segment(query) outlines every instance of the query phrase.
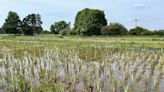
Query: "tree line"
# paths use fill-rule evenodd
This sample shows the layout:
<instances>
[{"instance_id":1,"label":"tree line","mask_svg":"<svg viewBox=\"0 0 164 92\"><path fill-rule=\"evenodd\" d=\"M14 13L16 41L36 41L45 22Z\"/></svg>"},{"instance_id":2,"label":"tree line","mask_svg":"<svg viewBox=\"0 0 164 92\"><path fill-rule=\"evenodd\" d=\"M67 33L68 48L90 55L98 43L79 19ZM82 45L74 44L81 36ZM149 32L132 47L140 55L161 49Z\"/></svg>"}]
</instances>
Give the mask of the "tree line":
<instances>
[{"instance_id":1,"label":"tree line","mask_svg":"<svg viewBox=\"0 0 164 92\"><path fill-rule=\"evenodd\" d=\"M20 34L29 35L39 35L43 29L42 28L41 23L42 25L41 16L38 14L30 14L24 18L23 18L22 22L20 19L17 13L15 12L10 11L8 14L7 18L5 20L4 25L3 23L1 30L0 28L0 33L5 33L9 34L22 35Z\"/></svg>"},{"instance_id":2,"label":"tree line","mask_svg":"<svg viewBox=\"0 0 164 92\"><path fill-rule=\"evenodd\" d=\"M5 22L2 27L1 29L0 27L0 33L14 34L17 35L21 34L28 35L39 35L40 33L47 34L52 34L71 35L92 36L93 35L136 35L134 36L143 35L164 35L164 30L154 30L154 31L138 26L129 30L123 25L119 23L112 23L108 24L105 15L104 11L96 9L92 9L86 8L77 13L75 19L74 26L75 27L71 29L70 24L70 22L68 22L64 21L64 20L53 23L50 27L50 31L46 31L46 30L43 31L41 18L40 14L30 14L27 16L21 21L19 18L18 14L15 12L10 11L8 14L7 19L6 17Z\"/></svg>"}]
</instances>

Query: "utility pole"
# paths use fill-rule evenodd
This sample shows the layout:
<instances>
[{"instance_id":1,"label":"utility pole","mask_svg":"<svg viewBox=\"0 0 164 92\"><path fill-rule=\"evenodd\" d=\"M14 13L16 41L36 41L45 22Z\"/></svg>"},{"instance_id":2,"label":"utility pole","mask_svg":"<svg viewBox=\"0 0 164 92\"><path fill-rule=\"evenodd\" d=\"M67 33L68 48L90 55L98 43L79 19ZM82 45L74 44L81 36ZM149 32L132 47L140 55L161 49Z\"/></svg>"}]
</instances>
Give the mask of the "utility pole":
<instances>
[{"instance_id":1,"label":"utility pole","mask_svg":"<svg viewBox=\"0 0 164 92\"><path fill-rule=\"evenodd\" d=\"M140 20L137 19L132 20L134 21L135 28L136 27L138 26L138 21Z\"/></svg>"}]
</instances>

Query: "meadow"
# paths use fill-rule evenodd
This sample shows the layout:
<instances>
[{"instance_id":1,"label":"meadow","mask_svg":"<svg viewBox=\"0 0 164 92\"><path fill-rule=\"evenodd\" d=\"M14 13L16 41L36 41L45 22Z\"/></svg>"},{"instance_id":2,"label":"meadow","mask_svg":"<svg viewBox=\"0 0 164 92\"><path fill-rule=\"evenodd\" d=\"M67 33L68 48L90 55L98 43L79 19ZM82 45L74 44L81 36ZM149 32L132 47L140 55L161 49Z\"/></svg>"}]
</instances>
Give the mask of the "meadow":
<instances>
[{"instance_id":1,"label":"meadow","mask_svg":"<svg viewBox=\"0 0 164 92\"><path fill-rule=\"evenodd\" d=\"M164 43L164 37L156 36L98 36L100 37L94 36L90 37L70 36L51 35L27 36L20 36L8 35L0 35L0 91L5 92L163 92L164 88L164 49L163 51Z\"/></svg>"}]
</instances>

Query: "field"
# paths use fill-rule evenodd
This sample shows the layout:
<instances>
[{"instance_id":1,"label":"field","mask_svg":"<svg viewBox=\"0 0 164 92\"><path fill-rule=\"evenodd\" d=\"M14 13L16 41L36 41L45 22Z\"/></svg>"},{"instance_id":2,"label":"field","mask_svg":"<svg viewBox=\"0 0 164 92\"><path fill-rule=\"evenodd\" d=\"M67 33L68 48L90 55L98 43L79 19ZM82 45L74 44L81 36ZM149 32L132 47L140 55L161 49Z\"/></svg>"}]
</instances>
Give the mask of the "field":
<instances>
[{"instance_id":1,"label":"field","mask_svg":"<svg viewBox=\"0 0 164 92\"><path fill-rule=\"evenodd\" d=\"M163 92L164 88L164 53L163 49L164 45L164 37L154 36L126 36L118 37L120 36L104 37L100 36L100 37L93 36L93 37L66 36L51 35L29 36L0 35L0 92L52 92Z\"/></svg>"}]
</instances>

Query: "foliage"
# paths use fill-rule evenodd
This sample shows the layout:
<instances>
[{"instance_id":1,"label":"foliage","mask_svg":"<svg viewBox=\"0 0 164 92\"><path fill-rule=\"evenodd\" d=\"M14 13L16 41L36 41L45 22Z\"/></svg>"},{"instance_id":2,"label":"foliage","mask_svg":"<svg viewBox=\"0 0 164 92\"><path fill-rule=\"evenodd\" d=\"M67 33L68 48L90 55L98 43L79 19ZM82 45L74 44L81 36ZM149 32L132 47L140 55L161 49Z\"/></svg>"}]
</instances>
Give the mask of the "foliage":
<instances>
[{"instance_id":1,"label":"foliage","mask_svg":"<svg viewBox=\"0 0 164 92\"><path fill-rule=\"evenodd\" d=\"M51 33L57 34L55 31L54 25L51 25L50 28Z\"/></svg>"},{"instance_id":2,"label":"foliage","mask_svg":"<svg viewBox=\"0 0 164 92\"><path fill-rule=\"evenodd\" d=\"M68 33L71 35L77 35L77 32L73 29L75 28L71 29L72 30Z\"/></svg>"},{"instance_id":3,"label":"foliage","mask_svg":"<svg viewBox=\"0 0 164 92\"><path fill-rule=\"evenodd\" d=\"M22 28L25 35L31 35L38 34L38 36L41 32L42 30L41 23L42 25L41 16L38 14L30 14L24 18L22 22Z\"/></svg>"},{"instance_id":4,"label":"foliage","mask_svg":"<svg viewBox=\"0 0 164 92\"><path fill-rule=\"evenodd\" d=\"M15 12L10 11L8 14L7 19L6 17L5 22L2 27L3 31L9 34L17 34L21 33L20 30L21 20L19 18L18 14Z\"/></svg>"},{"instance_id":5,"label":"foliage","mask_svg":"<svg viewBox=\"0 0 164 92\"><path fill-rule=\"evenodd\" d=\"M105 26L101 28L101 34L104 35L123 35L127 34L128 31L127 30L124 26L118 23L112 23L108 26Z\"/></svg>"},{"instance_id":6,"label":"foliage","mask_svg":"<svg viewBox=\"0 0 164 92\"><path fill-rule=\"evenodd\" d=\"M57 34L59 34L62 29L69 28L70 25L71 24L64 21L59 21L57 22L56 22L52 25L51 25L50 29L52 33Z\"/></svg>"},{"instance_id":7,"label":"foliage","mask_svg":"<svg viewBox=\"0 0 164 92\"><path fill-rule=\"evenodd\" d=\"M136 27L132 29L130 29L129 34L132 35L151 35L153 33L147 29L137 26L138 27Z\"/></svg>"},{"instance_id":8,"label":"foliage","mask_svg":"<svg viewBox=\"0 0 164 92\"><path fill-rule=\"evenodd\" d=\"M0 30L0 34L5 34L5 32L1 27Z\"/></svg>"},{"instance_id":9,"label":"foliage","mask_svg":"<svg viewBox=\"0 0 164 92\"><path fill-rule=\"evenodd\" d=\"M137 42L144 42L151 39L153 37L142 39L142 37L132 37L133 39L125 37L110 37L106 38L102 37L85 37L85 39L81 37L73 37L57 38L53 35L39 35L41 36L33 37L21 36L14 38L16 39L11 38L7 40L0 43L1 50L0 53L1 57L0 62L1 69L0 67L0 79L3 91L4 92L64 92L66 89L69 92L113 92L117 91L132 92L150 92L144 90L148 89L155 90L160 90L162 85L163 65L164 65L162 53L163 54L162 48L157 51L155 50L135 48L113 47L107 47L107 45L102 45L102 41L106 43L112 41L110 40L117 42L121 40L126 42L130 42L133 40L138 40ZM154 70L149 81L147 78L150 74L149 70ZM16 58L15 54L18 54L19 52L23 59ZM156 43L160 43L155 41L149 41L151 44ZM141 78L139 82L137 82L137 78ZM18 53L12 53L16 51ZM157 39L161 39L161 37ZM149 66L155 67L153 68ZM146 68L149 67L149 69Z\"/></svg>"},{"instance_id":10,"label":"foliage","mask_svg":"<svg viewBox=\"0 0 164 92\"><path fill-rule=\"evenodd\" d=\"M164 35L164 30L155 30L154 33L154 35Z\"/></svg>"},{"instance_id":11,"label":"foliage","mask_svg":"<svg viewBox=\"0 0 164 92\"><path fill-rule=\"evenodd\" d=\"M46 30L44 30L40 33L43 34L51 34L51 32Z\"/></svg>"},{"instance_id":12,"label":"foliage","mask_svg":"<svg viewBox=\"0 0 164 92\"><path fill-rule=\"evenodd\" d=\"M70 28L63 28L65 29L61 29L59 32L59 34L64 35L70 34L71 30Z\"/></svg>"},{"instance_id":13,"label":"foliage","mask_svg":"<svg viewBox=\"0 0 164 92\"><path fill-rule=\"evenodd\" d=\"M107 25L107 19L106 21L105 16L104 11L103 11L96 9L92 9L86 8L78 12L75 18L74 29L77 33L77 34L84 35L88 35L86 36L93 35L100 35L100 30L103 26Z\"/></svg>"}]
</instances>

